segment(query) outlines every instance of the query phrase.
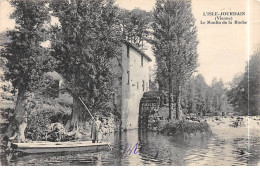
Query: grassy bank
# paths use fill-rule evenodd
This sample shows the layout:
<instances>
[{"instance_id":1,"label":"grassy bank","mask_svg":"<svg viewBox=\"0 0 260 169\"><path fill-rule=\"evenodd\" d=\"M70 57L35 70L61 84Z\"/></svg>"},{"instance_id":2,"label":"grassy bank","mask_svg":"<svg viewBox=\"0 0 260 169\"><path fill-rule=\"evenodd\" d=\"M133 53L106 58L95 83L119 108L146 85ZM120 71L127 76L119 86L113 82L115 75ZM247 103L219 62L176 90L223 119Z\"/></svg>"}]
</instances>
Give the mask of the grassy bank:
<instances>
[{"instance_id":1,"label":"grassy bank","mask_svg":"<svg viewBox=\"0 0 260 169\"><path fill-rule=\"evenodd\" d=\"M169 122L163 122L159 124L158 128L158 132L163 133L169 135L171 135L181 133L185 133L189 134L194 133L198 133L198 132L202 133L210 130L210 127L208 123L206 122L200 122L182 121L171 121Z\"/></svg>"}]
</instances>

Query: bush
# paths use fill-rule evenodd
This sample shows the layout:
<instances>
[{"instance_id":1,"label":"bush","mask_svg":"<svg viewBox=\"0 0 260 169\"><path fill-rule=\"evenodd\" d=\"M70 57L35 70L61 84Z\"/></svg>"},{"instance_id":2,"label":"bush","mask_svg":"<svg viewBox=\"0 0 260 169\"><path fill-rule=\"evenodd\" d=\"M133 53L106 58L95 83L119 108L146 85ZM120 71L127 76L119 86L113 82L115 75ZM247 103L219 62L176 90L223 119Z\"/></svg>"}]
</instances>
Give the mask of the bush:
<instances>
[{"instance_id":1,"label":"bush","mask_svg":"<svg viewBox=\"0 0 260 169\"><path fill-rule=\"evenodd\" d=\"M63 102L57 98L56 99L48 98L35 94L37 95L31 95L30 99L33 105L28 113L28 115L27 119L28 119L26 131L26 138L30 139L31 140L45 140L46 138L46 131L48 131L48 126L52 123L60 122L64 124L67 116L69 116L71 112L71 108L69 107L65 107Z\"/></svg>"},{"instance_id":2,"label":"bush","mask_svg":"<svg viewBox=\"0 0 260 169\"><path fill-rule=\"evenodd\" d=\"M47 131L47 126L51 123L50 119L51 115L51 112L45 112L44 110L40 110L38 111L34 111L30 113L28 120L28 124L26 130L26 137L31 140L44 140L45 138L45 131Z\"/></svg>"},{"instance_id":3,"label":"bush","mask_svg":"<svg viewBox=\"0 0 260 169\"><path fill-rule=\"evenodd\" d=\"M159 132L165 133L171 135L171 134L180 133L189 133L187 134L198 132L204 132L209 130L210 128L209 124L205 122L198 122L180 121L172 121L168 122L160 123L159 128L158 126Z\"/></svg>"}]
</instances>

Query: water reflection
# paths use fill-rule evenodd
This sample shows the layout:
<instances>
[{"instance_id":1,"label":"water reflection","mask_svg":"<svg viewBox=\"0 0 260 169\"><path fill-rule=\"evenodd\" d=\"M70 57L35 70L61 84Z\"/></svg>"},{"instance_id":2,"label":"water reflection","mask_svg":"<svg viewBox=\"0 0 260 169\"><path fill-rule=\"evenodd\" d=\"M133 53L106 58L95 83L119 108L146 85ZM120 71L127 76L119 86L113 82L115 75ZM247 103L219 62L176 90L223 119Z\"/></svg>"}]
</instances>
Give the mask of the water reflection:
<instances>
[{"instance_id":1,"label":"water reflection","mask_svg":"<svg viewBox=\"0 0 260 169\"><path fill-rule=\"evenodd\" d=\"M135 165L179 165L177 166L186 165L256 165L259 161L259 152L260 148L259 143L259 138L249 140L245 138L239 138L228 140L219 137L210 133L198 134L191 137L186 137L183 134L179 135L169 136L153 132L130 130L125 132L110 134L107 138L113 146L113 150L94 152L78 152L56 153L39 154L19 156L14 156L2 155L1 160L1 165L99 165L113 165L117 166L124 165L122 166ZM248 150L248 140L251 146ZM135 150L134 145L138 145Z\"/></svg>"}]
</instances>

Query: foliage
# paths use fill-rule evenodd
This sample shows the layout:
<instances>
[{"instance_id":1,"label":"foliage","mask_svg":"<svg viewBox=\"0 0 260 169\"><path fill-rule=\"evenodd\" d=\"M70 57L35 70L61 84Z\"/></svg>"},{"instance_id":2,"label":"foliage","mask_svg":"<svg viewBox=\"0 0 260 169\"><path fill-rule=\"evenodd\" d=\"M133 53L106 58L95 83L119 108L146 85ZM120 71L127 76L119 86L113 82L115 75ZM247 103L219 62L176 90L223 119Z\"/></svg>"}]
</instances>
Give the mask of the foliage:
<instances>
[{"instance_id":1,"label":"foliage","mask_svg":"<svg viewBox=\"0 0 260 169\"><path fill-rule=\"evenodd\" d=\"M28 125L26 131L26 137L32 140L42 140L45 136L45 131L47 130L47 126L51 123L50 119L51 115L51 112L43 109L44 110L39 110L30 112L29 116L28 117Z\"/></svg>"},{"instance_id":2,"label":"foliage","mask_svg":"<svg viewBox=\"0 0 260 169\"><path fill-rule=\"evenodd\" d=\"M232 80L229 84L230 88L232 89L237 87L242 80L244 76L244 74L242 73L240 74L236 74Z\"/></svg>"},{"instance_id":3,"label":"foliage","mask_svg":"<svg viewBox=\"0 0 260 169\"><path fill-rule=\"evenodd\" d=\"M259 78L260 74L260 67L259 69L260 61L260 50L258 50L251 56L247 66L246 66L244 75L242 77L240 82L235 84L237 84L238 85L233 85L233 88L228 92L229 100L232 104L235 110L236 111L240 113L242 115L260 115L260 108L259 110L260 104L259 106L260 100L260 90L259 92L260 80ZM234 79L233 81L239 81L235 79Z\"/></svg>"},{"instance_id":4,"label":"foliage","mask_svg":"<svg viewBox=\"0 0 260 169\"><path fill-rule=\"evenodd\" d=\"M198 132L204 132L209 130L210 128L209 124L205 122L198 122L180 121L171 121L167 123L166 123L160 127L160 132L165 133L171 135L171 134L182 133L189 133L187 134Z\"/></svg>"},{"instance_id":5,"label":"foliage","mask_svg":"<svg viewBox=\"0 0 260 169\"><path fill-rule=\"evenodd\" d=\"M226 94L227 90L224 86L222 80L219 80L213 79L212 83L210 86L205 83L204 77L200 74L196 75L198 76L191 76L191 77L186 83L182 89L182 94L183 96L181 100L182 106L185 110L186 109L188 114L192 113L204 115L208 113L212 113L222 111L227 111L228 105L227 96Z\"/></svg>"},{"instance_id":6,"label":"foliage","mask_svg":"<svg viewBox=\"0 0 260 169\"><path fill-rule=\"evenodd\" d=\"M50 70L54 66L50 63L54 63L51 58L48 54L48 50L41 46L41 42L45 42L48 32L46 26L50 20L49 12L46 5L46 1L36 1L26 0L22 1L18 0L13 0L9 2L15 9L14 13L12 14L12 18L16 20L16 25L15 29L7 32L7 36L11 39L4 45L3 49L0 54L8 60L6 66L8 70L5 75L6 79L11 81L14 88L22 90L32 90L38 83L44 73Z\"/></svg>"},{"instance_id":7,"label":"foliage","mask_svg":"<svg viewBox=\"0 0 260 169\"><path fill-rule=\"evenodd\" d=\"M211 85L211 93L208 95L211 96L212 102L211 100L213 110L218 111L225 111L227 108L227 98L226 94L227 90L226 90L222 81L223 80L218 81L215 79L213 79L213 81Z\"/></svg>"},{"instance_id":8,"label":"foliage","mask_svg":"<svg viewBox=\"0 0 260 169\"><path fill-rule=\"evenodd\" d=\"M13 120L14 116L14 109L10 108L5 108L7 109L2 109L0 110L1 120L0 133L3 134L6 130L8 126L7 125L9 122Z\"/></svg>"},{"instance_id":9,"label":"foliage","mask_svg":"<svg viewBox=\"0 0 260 169\"><path fill-rule=\"evenodd\" d=\"M9 39L3 46L0 56L5 58L7 62L5 65L8 71L5 71L5 80L10 81L14 89L13 91L18 91L17 99L15 103L14 115L14 119L8 123L8 126L2 138L9 138L13 136L17 136L19 140L24 141L24 130L23 126L25 121L25 115L28 108L26 104L27 94L36 90L43 74L53 69L56 61L49 54L48 49L43 47L41 43L46 42L49 33L48 26L50 23L50 19L47 1L43 0L39 1L25 0L22 1L18 0L11 0L10 3L15 9L11 17L16 23L14 30L7 31L7 35Z\"/></svg>"},{"instance_id":10,"label":"foliage","mask_svg":"<svg viewBox=\"0 0 260 169\"><path fill-rule=\"evenodd\" d=\"M44 74L42 77L42 78L39 82L37 86L37 91L34 92L36 92L40 95L47 97L50 97L55 98L59 96L59 80L55 79L51 76L48 74Z\"/></svg>"},{"instance_id":11,"label":"foliage","mask_svg":"<svg viewBox=\"0 0 260 169\"><path fill-rule=\"evenodd\" d=\"M73 115L72 119L85 120L89 117L78 98L79 95L84 101L92 113L95 113L104 107L111 93L113 75L110 71L109 61L114 58L119 56L121 52L120 48L121 44L121 31L119 21L117 17L118 12L113 1L97 0L75 0L71 1L63 0L53 1L50 6L53 10L53 15L59 19L60 25L53 27L52 54L59 62L58 66L56 70L64 79L67 87L66 88L73 97L74 106L73 107Z\"/></svg>"},{"instance_id":12,"label":"foliage","mask_svg":"<svg viewBox=\"0 0 260 169\"><path fill-rule=\"evenodd\" d=\"M130 11L123 9L119 9L119 17L122 29L123 29L122 33L122 37L126 40L127 40L139 47L143 47L144 43L144 39L145 40L149 37L150 33L151 26L152 20L152 14L153 13L144 11L138 8L136 8Z\"/></svg>"},{"instance_id":13,"label":"foliage","mask_svg":"<svg viewBox=\"0 0 260 169\"><path fill-rule=\"evenodd\" d=\"M36 94L31 94L29 98L28 97L29 101L33 102L33 107L32 109L29 113L28 111L28 115L27 119L28 119L26 132L27 136L27 138L31 138L33 140L44 140L45 138L45 133L48 129L51 123L59 122L64 123L71 112L71 107L65 107L60 99L57 98L55 99Z\"/></svg>"},{"instance_id":14,"label":"foliage","mask_svg":"<svg viewBox=\"0 0 260 169\"><path fill-rule=\"evenodd\" d=\"M157 79L160 89L169 90L169 107L171 106L171 95L175 89L176 103L176 115L179 119L179 112L180 104L179 106L180 94L180 87L192 74L197 66L197 43L198 45L197 36L197 30L195 24L195 20L192 14L191 7L191 1L171 0L157 0L155 9L154 14L154 22L153 26L154 34L154 38L153 43L156 60L158 66L157 71ZM169 108L169 114L169 118L171 118L171 109Z\"/></svg>"},{"instance_id":15,"label":"foliage","mask_svg":"<svg viewBox=\"0 0 260 169\"><path fill-rule=\"evenodd\" d=\"M202 112L205 107L204 108L206 101L206 92L208 88L207 84L205 82L204 77L200 74L196 76L191 76L191 77L187 82L182 89L182 102L183 108L186 108L188 113L193 113Z\"/></svg>"}]
</instances>

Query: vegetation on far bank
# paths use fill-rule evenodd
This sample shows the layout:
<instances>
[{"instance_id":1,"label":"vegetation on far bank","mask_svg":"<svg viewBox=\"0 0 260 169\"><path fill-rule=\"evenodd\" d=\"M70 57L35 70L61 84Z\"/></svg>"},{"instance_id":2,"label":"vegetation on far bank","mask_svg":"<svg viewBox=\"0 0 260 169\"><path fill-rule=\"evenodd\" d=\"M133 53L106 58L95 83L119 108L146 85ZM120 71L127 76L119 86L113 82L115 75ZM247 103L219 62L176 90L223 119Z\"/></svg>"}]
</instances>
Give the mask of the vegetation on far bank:
<instances>
[{"instance_id":1,"label":"vegetation on far bank","mask_svg":"<svg viewBox=\"0 0 260 169\"><path fill-rule=\"evenodd\" d=\"M210 127L208 123L203 121L204 122L200 122L184 121L168 121L170 122L160 123L159 122L158 131L158 132L163 133L168 135L172 135L180 133L185 133L189 134L194 133L198 133L196 132L202 133L210 130Z\"/></svg>"},{"instance_id":2,"label":"vegetation on far bank","mask_svg":"<svg viewBox=\"0 0 260 169\"><path fill-rule=\"evenodd\" d=\"M260 49L258 49L250 58L245 69L244 73L233 78L233 80L231 84L231 88L228 92L227 94L230 102L234 108L235 111L239 112L240 115L247 115L251 116L260 115L260 78Z\"/></svg>"}]
</instances>

